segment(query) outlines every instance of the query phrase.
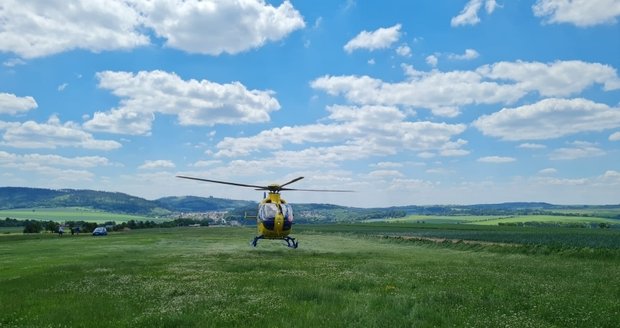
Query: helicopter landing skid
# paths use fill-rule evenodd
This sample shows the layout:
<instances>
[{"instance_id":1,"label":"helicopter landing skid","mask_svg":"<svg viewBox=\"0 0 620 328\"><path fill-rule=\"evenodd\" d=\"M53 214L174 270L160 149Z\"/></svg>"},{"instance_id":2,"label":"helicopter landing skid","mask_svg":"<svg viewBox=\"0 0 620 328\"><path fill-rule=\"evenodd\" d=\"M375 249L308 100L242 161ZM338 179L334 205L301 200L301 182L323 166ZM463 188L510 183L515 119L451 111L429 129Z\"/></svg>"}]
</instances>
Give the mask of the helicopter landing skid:
<instances>
[{"instance_id":1,"label":"helicopter landing skid","mask_svg":"<svg viewBox=\"0 0 620 328\"><path fill-rule=\"evenodd\" d=\"M258 246L257 245L257 243L259 239L263 239L265 237L261 235L259 236L253 237L255 238L251 241L251 245L254 247Z\"/></svg>"},{"instance_id":2,"label":"helicopter landing skid","mask_svg":"<svg viewBox=\"0 0 620 328\"><path fill-rule=\"evenodd\" d=\"M287 243L287 246L290 248L294 248L295 250L298 246L298 242L294 240L296 239L291 237L286 236L284 239Z\"/></svg>"},{"instance_id":3,"label":"helicopter landing skid","mask_svg":"<svg viewBox=\"0 0 620 328\"><path fill-rule=\"evenodd\" d=\"M299 242L295 240L295 238L290 237L286 236L286 237L281 238L286 241L288 247L296 249L298 246ZM254 247L256 247L259 239L264 239L264 236L260 235L262 236L257 236L251 241L251 245Z\"/></svg>"}]
</instances>

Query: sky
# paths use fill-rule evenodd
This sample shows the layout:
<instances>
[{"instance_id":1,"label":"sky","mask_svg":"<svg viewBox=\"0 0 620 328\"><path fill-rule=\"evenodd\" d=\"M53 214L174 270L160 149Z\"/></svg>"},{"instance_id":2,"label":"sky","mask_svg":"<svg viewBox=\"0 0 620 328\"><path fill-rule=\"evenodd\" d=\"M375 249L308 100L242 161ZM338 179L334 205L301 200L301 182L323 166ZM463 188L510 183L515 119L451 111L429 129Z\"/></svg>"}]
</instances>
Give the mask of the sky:
<instances>
[{"instance_id":1,"label":"sky","mask_svg":"<svg viewBox=\"0 0 620 328\"><path fill-rule=\"evenodd\" d=\"M286 192L282 196L292 203L318 202L361 207L440 204L465 204L534 201L562 204L620 204L620 0L395 0L387 1L351 0L275 1L251 0L5 0L0 3L0 186L85 189L121 192L150 199L187 195L259 200L263 193L251 189L179 179L176 174L256 185L283 183L299 176L306 177L288 187L310 189L350 189L352 193Z\"/></svg>"}]
</instances>

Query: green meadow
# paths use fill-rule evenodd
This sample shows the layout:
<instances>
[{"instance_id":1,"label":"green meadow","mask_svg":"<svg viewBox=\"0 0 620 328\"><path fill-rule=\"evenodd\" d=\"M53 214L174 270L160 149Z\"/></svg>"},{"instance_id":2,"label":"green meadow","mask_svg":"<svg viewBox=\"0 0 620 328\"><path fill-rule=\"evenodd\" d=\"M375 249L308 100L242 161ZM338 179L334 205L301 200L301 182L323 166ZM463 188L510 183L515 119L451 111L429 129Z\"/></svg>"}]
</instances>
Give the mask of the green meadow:
<instances>
[{"instance_id":1,"label":"green meadow","mask_svg":"<svg viewBox=\"0 0 620 328\"><path fill-rule=\"evenodd\" d=\"M74 208L65 207L61 208L33 208L5 210L0 210L0 219L9 218L27 220L25 219L62 222L71 221L80 221L102 223L113 221L119 223L131 220L140 221L150 221L161 222L163 219L141 216L106 212L93 210L85 208Z\"/></svg>"},{"instance_id":2,"label":"green meadow","mask_svg":"<svg viewBox=\"0 0 620 328\"><path fill-rule=\"evenodd\" d=\"M0 227L0 238L2 235L15 234L20 234L23 232L24 228L22 227Z\"/></svg>"},{"instance_id":3,"label":"green meadow","mask_svg":"<svg viewBox=\"0 0 620 328\"><path fill-rule=\"evenodd\" d=\"M295 235L300 241L300 249L289 249L280 241L260 241L256 249L248 246L255 230L248 228L191 228L149 229L112 233L106 237L38 235L7 235L0 240L0 327L399 327L615 327L620 320L620 231L609 229L543 229L544 233L521 227L492 227L463 225L360 224L348 225L296 226ZM511 243L491 242L494 233Z\"/></svg>"}]
</instances>

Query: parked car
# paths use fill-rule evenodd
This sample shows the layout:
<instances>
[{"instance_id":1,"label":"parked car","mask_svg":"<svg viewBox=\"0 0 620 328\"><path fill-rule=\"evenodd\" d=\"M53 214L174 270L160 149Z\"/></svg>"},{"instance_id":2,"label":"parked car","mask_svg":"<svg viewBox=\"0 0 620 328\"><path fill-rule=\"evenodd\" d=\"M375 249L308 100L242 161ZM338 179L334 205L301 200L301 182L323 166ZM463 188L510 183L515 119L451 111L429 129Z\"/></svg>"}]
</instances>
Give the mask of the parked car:
<instances>
[{"instance_id":1,"label":"parked car","mask_svg":"<svg viewBox=\"0 0 620 328\"><path fill-rule=\"evenodd\" d=\"M107 235L107 229L104 227L97 227L92 233L93 236L103 236Z\"/></svg>"}]
</instances>

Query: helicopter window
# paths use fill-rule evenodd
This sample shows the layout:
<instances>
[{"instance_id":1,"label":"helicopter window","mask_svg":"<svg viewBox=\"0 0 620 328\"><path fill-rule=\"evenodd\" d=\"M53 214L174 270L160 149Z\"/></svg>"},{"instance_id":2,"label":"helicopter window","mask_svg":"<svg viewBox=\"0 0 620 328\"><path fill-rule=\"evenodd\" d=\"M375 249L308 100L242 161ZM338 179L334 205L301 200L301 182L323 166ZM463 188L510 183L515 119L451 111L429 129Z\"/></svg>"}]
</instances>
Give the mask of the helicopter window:
<instances>
[{"instance_id":1,"label":"helicopter window","mask_svg":"<svg viewBox=\"0 0 620 328\"><path fill-rule=\"evenodd\" d=\"M276 204L268 203L261 205L259 211L259 218L262 220L273 220L278 212L278 208L277 208Z\"/></svg>"},{"instance_id":2,"label":"helicopter window","mask_svg":"<svg viewBox=\"0 0 620 328\"><path fill-rule=\"evenodd\" d=\"M281 205L282 209L282 212L285 219L289 221L293 221L293 213L292 206L287 204L283 204Z\"/></svg>"}]
</instances>

